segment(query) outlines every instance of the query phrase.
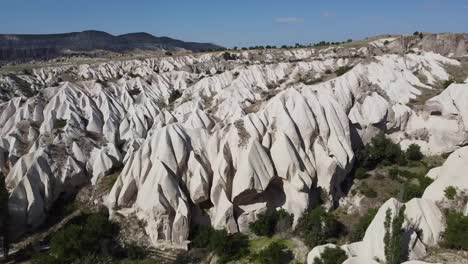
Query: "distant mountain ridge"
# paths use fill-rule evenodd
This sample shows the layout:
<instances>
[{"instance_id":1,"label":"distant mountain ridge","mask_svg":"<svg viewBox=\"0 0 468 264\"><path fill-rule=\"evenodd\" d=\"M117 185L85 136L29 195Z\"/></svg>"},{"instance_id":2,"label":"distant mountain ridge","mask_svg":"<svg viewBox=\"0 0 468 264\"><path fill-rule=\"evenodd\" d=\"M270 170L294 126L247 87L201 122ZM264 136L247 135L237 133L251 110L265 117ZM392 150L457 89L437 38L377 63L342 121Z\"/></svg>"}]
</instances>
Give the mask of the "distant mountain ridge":
<instances>
[{"instance_id":1,"label":"distant mountain ridge","mask_svg":"<svg viewBox=\"0 0 468 264\"><path fill-rule=\"evenodd\" d=\"M67 54L83 52L104 51L122 53L130 52L134 50L146 50L153 51L164 50L173 51L179 49L194 51L215 50L223 47L209 43L205 43L187 42L167 37L157 37L150 34L142 32L136 33L130 33L116 36L102 31L88 30L88 31L54 34L0 34L0 61L6 62L51 59Z\"/></svg>"}]
</instances>

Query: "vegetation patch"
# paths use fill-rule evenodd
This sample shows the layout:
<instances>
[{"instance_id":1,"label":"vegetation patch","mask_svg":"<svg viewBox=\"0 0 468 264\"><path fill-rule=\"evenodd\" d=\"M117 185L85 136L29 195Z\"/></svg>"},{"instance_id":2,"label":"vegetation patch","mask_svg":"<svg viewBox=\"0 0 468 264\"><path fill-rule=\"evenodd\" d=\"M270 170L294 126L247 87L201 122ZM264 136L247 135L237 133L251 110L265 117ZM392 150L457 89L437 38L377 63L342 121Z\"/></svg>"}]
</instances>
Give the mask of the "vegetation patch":
<instances>
[{"instance_id":1,"label":"vegetation patch","mask_svg":"<svg viewBox=\"0 0 468 264\"><path fill-rule=\"evenodd\" d=\"M340 248L328 247L326 247L319 257L315 257L313 261L313 264L340 264L342 263L348 258L345 251Z\"/></svg>"},{"instance_id":2,"label":"vegetation patch","mask_svg":"<svg viewBox=\"0 0 468 264\"><path fill-rule=\"evenodd\" d=\"M272 237L275 233L279 233L289 231L292 225L293 221L293 216L285 211L286 210L280 209L282 210L271 210L259 215L257 220L249 225L251 231L258 236L267 236Z\"/></svg>"},{"instance_id":3,"label":"vegetation patch","mask_svg":"<svg viewBox=\"0 0 468 264\"><path fill-rule=\"evenodd\" d=\"M456 188L452 186L448 186L444 191L444 193L445 197L449 200L454 200L457 194L457 192Z\"/></svg>"},{"instance_id":4,"label":"vegetation patch","mask_svg":"<svg viewBox=\"0 0 468 264\"><path fill-rule=\"evenodd\" d=\"M447 224L445 232L443 236L444 240L443 242L443 246L451 249L462 250L468 250L468 216L464 216L464 215L458 212L447 212L446 217L446 222Z\"/></svg>"},{"instance_id":5,"label":"vegetation patch","mask_svg":"<svg viewBox=\"0 0 468 264\"><path fill-rule=\"evenodd\" d=\"M209 226L199 226L194 229L192 236L192 246L196 248L205 248L217 255L219 258L219 263L226 263L232 261L238 260L249 255L249 248L248 239L245 235L240 233L232 234L228 234L226 230L216 230Z\"/></svg>"},{"instance_id":6,"label":"vegetation patch","mask_svg":"<svg viewBox=\"0 0 468 264\"><path fill-rule=\"evenodd\" d=\"M317 208L306 211L299 219L295 230L295 234L299 236L305 243L308 247L312 248L318 245L325 244L329 242L332 242L338 238L342 230L342 225L338 222L333 214L329 213L322 207L317 207Z\"/></svg>"},{"instance_id":7,"label":"vegetation patch","mask_svg":"<svg viewBox=\"0 0 468 264\"><path fill-rule=\"evenodd\" d=\"M49 237L50 250L44 253L40 253L32 257L31 263L35 264L56 263L140 263L140 261L147 263L154 263L154 260L148 258L148 253L145 249L138 246L129 244L122 247L117 241L117 237L119 232L119 228L116 224L109 221L107 215L103 213L92 213L88 214L83 214L74 218L64 227Z\"/></svg>"},{"instance_id":8,"label":"vegetation patch","mask_svg":"<svg viewBox=\"0 0 468 264\"><path fill-rule=\"evenodd\" d=\"M252 254L249 258L249 263L266 264L279 264L288 263L294 259L292 252L288 248L287 246L279 241L274 241L269 245L265 248L257 252Z\"/></svg>"},{"instance_id":9,"label":"vegetation patch","mask_svg":"<svg viewBox=\"0 0 468 264\"><path fill-rule=\"evenodd\" d=\"M343 67L339 67L336 71L335 69L335 74L338 76L344 75L347 72L353 68L350 66L341 66Z\"/></svg>"},{"instance_id":10,"label":"vegetation patch","mask_svg":"<svg viewBox=\"0 0 468 264\"><path fill-rule=\"evenodd\" d=\"M67 122L67 120L58 118L58 119L55 120L54 125L54 129L62 129L66 126Z\"/></svg>"},{"instance_id":11,"label":"vegetation patch","mask_svg":"<svg viewBox=\"0 0 468 264\"><path fill-rule=\"evenodd\" d=\"M403 250L404 240L404 231L402 228L404 220L405 205L403 206L392 219L391 209L386 210L386 216L384 224L385 230L384 242L385 244L384 250L387 264L399 264L405 261L404 248Z\"/></svg>"}]
</instances>

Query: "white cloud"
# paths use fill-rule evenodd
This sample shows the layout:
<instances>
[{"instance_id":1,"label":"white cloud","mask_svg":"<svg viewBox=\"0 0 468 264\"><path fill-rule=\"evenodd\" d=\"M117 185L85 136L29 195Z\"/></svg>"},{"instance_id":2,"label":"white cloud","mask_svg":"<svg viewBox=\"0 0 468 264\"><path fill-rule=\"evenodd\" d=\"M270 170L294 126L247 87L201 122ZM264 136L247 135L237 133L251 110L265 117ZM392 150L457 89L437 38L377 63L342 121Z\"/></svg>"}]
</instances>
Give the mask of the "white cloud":
<instances>
[{"instance_id":1,"label":"white cloud","mask_svg":"<svg viewBox=\"0 0 468 264\"><path fill-rule=\"evenodd\" d=\"M323 11L321 15L323 15L321 16L327 18L336 17L336 13L334 12L325 11L324 13Z\"/></svg>"},{"instance_id":2,"label":"white cloud","mask_svg":"<svg viewBox=\"0 0 468 264\"><path fill-rule=\"evenodd\" d=\"M276 23L283 24L296 24L304 22L302 18L294 17L282 17L280 18L276 18L275 21Z\"/></svg>"}]
</instances>

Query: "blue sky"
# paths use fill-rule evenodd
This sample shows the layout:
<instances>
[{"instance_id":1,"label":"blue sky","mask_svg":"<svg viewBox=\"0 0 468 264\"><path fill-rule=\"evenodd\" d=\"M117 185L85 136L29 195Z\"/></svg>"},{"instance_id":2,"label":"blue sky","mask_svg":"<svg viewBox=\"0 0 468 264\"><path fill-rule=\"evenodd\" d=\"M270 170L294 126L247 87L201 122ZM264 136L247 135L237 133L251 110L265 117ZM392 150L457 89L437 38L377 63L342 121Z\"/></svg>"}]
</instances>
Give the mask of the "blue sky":
<instances>
[{"instance_id":1,"label":"blue sky","mask_svg":"<svg viewBox=\"0 0 468 264\"><path fill-rule=\"evenodd\" d=\"M157 36L168 36L185 40L215 43L230 47L269 44L275 45L301 43L307 44L323 40L332 41L344 40L350 38L357 39L379 34L394 33L411 33L415 31L446 32L468 32L468 0L395 0L391 1L377 0L290 0L286 1L272 0L238 0L234 1L216 0L142 0L138 1L108 0L0 0L0 33L53 33L77 31L92 29L101 30L114 34L121 34L131 32L147 32Z\"/></svg>"}]
</instances>

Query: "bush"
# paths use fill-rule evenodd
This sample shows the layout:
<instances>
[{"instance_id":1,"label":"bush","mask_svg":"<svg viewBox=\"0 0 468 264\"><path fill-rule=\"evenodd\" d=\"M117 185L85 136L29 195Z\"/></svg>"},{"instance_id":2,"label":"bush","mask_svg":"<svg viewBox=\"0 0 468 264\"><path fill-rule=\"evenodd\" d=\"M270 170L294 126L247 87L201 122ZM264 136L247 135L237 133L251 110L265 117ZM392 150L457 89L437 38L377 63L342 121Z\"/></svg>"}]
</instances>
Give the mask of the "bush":
<instances>
[{"instance_id":1,"label":"bush","mask_svg":"<svg viewBox=\"0 0 468 264\"><path fill-rule=\"evenodd\" d=\"M341 66L343 67L339 67L335 72L336 75L339 76L343 75L344 74L353 68L349 66Z\"/></svg>"},{"instance_id":2,"label":"bush","mask_svg":"<svg viewBox=\"0 0 468 264\"><path fill-rule=\"evenodd\" d=\"M400 172L398 168L399 167L394 166L393 167L389 169L389 175L391 179L397 179Z\"/></svg>"},{"instance_id":3,"label":"bush","mask_svg":"<svg viewBox=\"0 0 468 264\"><path fill-rule=\"evenodd\" d=\"M236 56L228 52L224 52L222 55L223 59L227 61L230 60L236 60Z\"/></svg>"},{"instance_id":4,"label":"bush","mask_svg":"<svg viewBox=\"0 0 468 264\"><path fill-rule=\"evenodd\" d=\"M425 176L417 176L418 183L408 182L405 183L402 188L403 192L403 196L402 198L404 202L406 202L414 198L421 198L425 190L433 181L433 180Z\"/></svg>"},{"instance_id":5,"label":"bush","mask_svg":"<svg viewBox=\"0 0 468 264\"><path fill-rule=\"evenodd\" d=\"M323 244L331 238L336 238L340 234L341 228L340 224L333 215L325 211L321 206L317 208L313 209L306 212L299 218L298 223L296 227L295 232L305 243L307 245L312 248L318 245Z\"/></svg>"},{"instance_id":6,"label":"bush","mask_svg":"<svg viewBox=\"0 0 468 264\"><path fill-rule=\"evenodd\" d=\"M171 103L173 102L182 96L182 93L178 90L173 90L170 95L168 100L170 104Z\"/></svg>"},{"instance_id":7,"label":"bush","mask_svg":"<svg viewBox=\"0 0 468 264\"><path fill-rule=\"evenodd\" d=\"M276 240L275 242L271 243L267 248L263 249L259 252L252 255L249 259L249 263L266 264L279 264L288 263L294 258L292 253L286 246Z\"/></svg>"},{"instance_id":8,"label":"bush","mask_svg":"<svg viewBox=\"0 0 468 264\"><path fill-rule=\"evenodd\" d=\"M421 152L420 147L419 145L415 144L411 144L406 151L406 155L407 159L411 160L412 161L417 161L421 160L424 156Z\"/></svg>"},{"instance_id":9,"label":"bush","mask_svg":"<svg viewBox=\"0 0 468 264\"><path fill-rule=\"evenodd\" d=\"M322 253L321 252L320 258L316 257L313 261L313 264L340 264L342 263L348 258L345 251L340 248L338 248L326 247Z\"/></svg>"},{"instance_id":10,"label":"bush","mask_svg":"<svg viewBox=\"0 0 468 264\"><path fill-rule=\"evenodd\" d=\"M395 144L382 133L381 133L372 139L370 143L365 146L357 152L357 160L358 166L368 169L374 169L377 165L382 164L386 165L395 164L405 164L406 158L399 144Z\"/></svg>"},{"instance_id":11,"label":"bush","mask_svg":"<svg viewBox=\"0 0 468 264\"><path fill-rule=\"evenodd\" d=\"M376 191L365 182L359 187L360 194L361 192L365 197L372 198L376 198L377 196L377 195Z\"/></svg>"},{"instance_id":12,"label":"bush","mask_svg":"<svg viewBox=\"0 0 468 264\"><path fill-rule=\"evenodd\" d=\"M448 88L452 83L456 83L455 82L453 79L449 79L449 80L444 81L442 85L444 89Z\"/></svg>"},{"instance_id":13,"label":"bush","mask_svg":"<svg viewBox=\"0 0 468 264\"><path fill-rule=\"evenodd\" d=\"M355 242L360 241L362 240L368 227L374 218L378 210L373 208L371 208L362 216L359 218L358 222L352 229L350 237L351 242Z\"/></svg>"},{"instance_id":14,"label":"bush","mask_svg":"<svg viewBox=\"0 0 468 264\"><path fill-rule=\"evenodd\" d=\"M445 196L448 200L454 200L457 194L457 190L453 186L449 186L444 190Z\"/></svg>"},{"instance_id":15,"label":"bush","mask_svg":"<svg viewBox=\"0 0 468 264\"><path fill-rule=\"evenodd\" d=\"M286 211L282 209L277 211L275 210L268 211L265 213L259 215L257 220L249 225L250 229L258 236L272 236L276 232L283 232L290 228L292 224L293 220L293 216L286 212Z\"/></svg>"},{"instance_id":16,"label":"bush","mask_svg":"<svg viewBox=\"0 0 468 264\"><path fill-rule=\"evenodd\" d=\"M367 172L367 170L361 167L360 167L356 169L354 176L355 179L365 179L369 177L370 176Z\"/></svg>"},{"instance_id":17,"label":"bush","mask_svg":"<svg viewBox=\"0 0 468 264\"><path fill-rule=\"evenodd\" d=\"M332 74L332 70L328 69L326 71L325 69L325 74Z\"/></svg>"},{"instance_id":18,"label":"bush","mask_svg":"<svg viewBox=\"0 0 468 264\"><path fill-rule=\"evenodd\" d=\"M32 257L31 263L34 264L61 264L61 262L59 260L52 256L48 254L46 254L42 253L44 254L39 254Z\"/></svg>"},{"instance_id":19,"label":"bush","mask_svg":"<svg viewBox=\"0 0 468 264\"><path fill-rule=\"evenodd\" d=\"M195 229L192 239L192 245L197 248L205 248L212 252L216 254L219 258L220 263L224 263L238 259L249 254L248 246L248 240L246 236L239 233L230 235L224 230L216 230L209 226L200 226Z\"/></svg>"},{"instance_id":20,"label":"bush","mask_svg":"<svg viewBox=\"0 0 468 264\"><path fill-rule=\"evenodd\" d=\"M63 119L56 119L54 125L54 129L61 129L65 127L67 123L67 120Z\"/></svg>"},{"instance_id":21,"label":"bush","mask_svg":"<svg viewBox=\"0 0 468 264\"><path fill-rule=\"evenodd\" d=\"M70 263L91 255L99 257L100 256L105 256L109 257L113 256L118 246L114 239L117 231L115 226L108 219L107 215L101 214L90 214L75 218L71 223L56 233L52 235L50 246L50 252L49 256L44 255L40 255L34 261L38 262L51 259L51 255L58 263ZM50 263L54 263L52 260Z\"/></svg>"},{"instance_id":22,"label":"bush","mask_svg":"<svg viewBox=\"0 0 468 264\"><path fill-rule=\"evenodd\" d=\"M443 246L451 249L462 250L468 250L468 216L464 216L463 214L456 212L449 212L446 216L446 220L447 226L445 232L443 236L444 239Z\"/></svg>"}]
</instances>

